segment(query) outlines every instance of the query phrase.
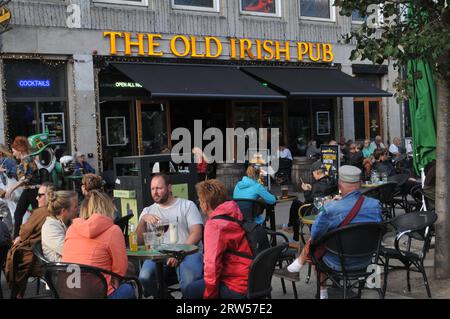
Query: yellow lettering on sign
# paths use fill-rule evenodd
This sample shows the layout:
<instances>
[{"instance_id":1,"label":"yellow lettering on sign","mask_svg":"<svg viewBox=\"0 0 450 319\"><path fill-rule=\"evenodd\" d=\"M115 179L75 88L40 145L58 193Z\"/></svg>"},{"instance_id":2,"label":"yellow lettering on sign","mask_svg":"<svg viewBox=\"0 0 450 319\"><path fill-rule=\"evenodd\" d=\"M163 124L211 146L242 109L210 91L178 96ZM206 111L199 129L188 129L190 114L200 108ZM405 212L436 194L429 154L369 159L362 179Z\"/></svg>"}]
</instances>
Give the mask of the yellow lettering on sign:
<instances>
[{"instance_id":1,"label":"yellow lettering on sign","mask_svg":"<svg viewBox=\"0 0 450 319\"><path fill-rule=\"evenodd\" d=\"M231 38L230 41L230 58L233 59L237 59L237 52L236 48L237 40L235 38Z\"/></svg>"},{"instance_id":2,"label":"yellow lettering on sign","mask_svg":"<svg viewBox=\"0 0 450 319\"><path fill-rule=\"evenodd\" d=\"M197 53L197 41L195 37L193 36L190 37L191 43L191 56L195 58L204 58L205 56L205 54L201 54Z\"/></svg>"},{"instance_id":3,"label":"yellow lettering on sign","mask_svg":"<svg viewBox=\"0 0 450 319\"><path fill-rule=\"evenodd\" d=\"M205 37L205 44L206 48L205 50L207 59L208 58L218 58L222 54L223 48L221 41L218 38L214 37ZM214 56L211 52L211 42L214 42L216 46L217 50L215 55Z\"/></svg>"},{"instance_id":4,"label":"yellow lettering on sign","mask_svg":"<svg viewBox=\"0 0 450 319\"><path fill-rule=\"evenodd\" d=\"M266 53L270 55L264 57L264 60L271 60L274 58L275 54L273 47L273 41L269 40L267 40L263 42L263 48L265 52Z\"/></svg>"},{"instance_id":5,"label":"yellow lettering on sign","mask_svg":"<svg viewBox=\"0 0 450 319\"><path fill-rule=\"evenodd\" d=\"M178 35L174 37L173 37L170 42L170 47L173 54L178 57L184 57L188 55L190 51L190 43L186 36ZM184 46L184 52L179 52L176 46L178 40L181 40Z\"/></svg>"},{"instance_id":6,"label":"yellow lettering on sign","mask_svg":"<svg viewBox=\"0 0 450 319\"><path fill-rule=\"evenodd\" d=\"M332 62L334 58L334 55L332 51L332 45L330 44L323 44L323 61L326 62Z\"/></svg>"},{"instance_id":7,"label":"yellow lettering on sign","mask_svg":"<svg viewBox=\"0 0 450 319\"><path fill-rule=\"evenodd\" d=\"M250 59L255 59L255 57L251 51L252 44L251 40L247 39L241 39L240 42L240 58L243 59L244 59L246 54Z\"/></svg>"},{"instance_id":8,"label":"yellow lettering on sign","mask_svg":"<svg viewBox=\"0 0 450 319\"><path fill-rule=\"evenodd\" d=\"M147 34L148 44L148 55L151 56L163 56L163 52L155 52L155 48L159 47L160 45L160 43L155 41L156 39L160 40L162 39L162 35L160 34Z\"/></svg>"},{"instance_id":9,"label":"yellow lettering on sign","mask_svg":"<svg viewBox=\"0 0 450 319\"><path fill-rule=\"evenodd\" d=\"M286 41L284 44L284 48L281 47L280 42L277 41L275 44L276 50L276 59L278 62L281 58L281 54L283 54L285 55L285 59L286 61L290 61L290 45L289 41Z\"/></svg>"},{"instance_id":10,"label":"yellow lettering on sign","mask_svg":"<svg viewBox=\"0 0 450 319\"><path fill-rule=\"evenodd\" d=\"M256 40L256 46L257 52L256 56L257 60L262 60L262 41L260 40Z\"/></svg>"},{"instance_id":11,"label":"yellow lettering on sign","mask_svg":"<svg viewBox=\"0 0 450 319\"><path fill-rule=\"evenodd\" d=\"M298 51L298 61L303 61L303 57L308 51L308 43L304 42L299 42L297 43Z\"/></svg>"},{"instance_id":12,"label":"yellow lettering on sign","mask_svg":"<svg viewBox=\"0 0 450 319\"><path fill-rule=\"evenodd\" d=\"M308 43L309 47L309 57L310 61L314 61L315 62L320 60L321 54L320 50L321 44L319 43L313 44L315 43ZM316 47L316 54L317 55L313 56L313 50L314 44Z\"/></svg>"},{"instance_id":13,"label":"yellow lettering on sign","mask_svg":"<svg viewBox=\"0 0 450 319\"><path fill-rule=\"evenodd\" d=\"M104 37L110 37L110 53L111 55L115 55L117 54L116 41L116 37L122 37L122 32L117 32L105 31L103 34Z\"/></svg>"},{"instance_id":14,"label":"yellow lettering on sign","mask_svg":"<svg viewBox=\"0 0 450 319\"><path fill-rule=\"evenodd\" d=\"M131 41L131 34L127 32L124 33L125 37L125 53L126 55L130 55L132 54L131 49L131 47L135 46L138 47L138 54L140 55L144 55L144 39L143 34L139 33L137 35L138 40L136 41Z\"/></svg>"}]
</instances>

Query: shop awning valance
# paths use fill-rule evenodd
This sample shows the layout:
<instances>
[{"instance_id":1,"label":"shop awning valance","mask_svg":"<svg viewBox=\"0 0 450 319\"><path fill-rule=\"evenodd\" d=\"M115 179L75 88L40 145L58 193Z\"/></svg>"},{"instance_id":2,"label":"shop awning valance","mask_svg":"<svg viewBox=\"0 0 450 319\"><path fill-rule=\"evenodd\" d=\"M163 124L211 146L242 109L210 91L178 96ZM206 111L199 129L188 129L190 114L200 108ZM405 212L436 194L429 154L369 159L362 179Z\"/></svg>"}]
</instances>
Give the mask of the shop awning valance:
<instances>
[{"instance_id":1,"label":"shop awning valance","mask_svg":"<svg viewBox=\"0 0 450 319\"><path fill-rule=\"evenodd\" d=\"M239 70L237 66L205 65L171 64L124 63L111 63L111 65L150 92L152 97L171 98L209 98L232 99L256 99L260 100L271 99L285 99L286 97L259 82L249 75Z\"/></svg>"},{"instance_id":2,"label":"shop awning valance","mask_svg":"<svg viewBox=\"0 0 450 319\"><path fill-rule=\"evenodd\" d=\"M241 70L253 76L260 81L267 82L270 86L291 97L375 97L392 96L391 93L381 90L375 87L361 79L355 78L333 68L303 68L299 67L295 68L291 67L242 67Z\"/></svg>"}]
</instances>

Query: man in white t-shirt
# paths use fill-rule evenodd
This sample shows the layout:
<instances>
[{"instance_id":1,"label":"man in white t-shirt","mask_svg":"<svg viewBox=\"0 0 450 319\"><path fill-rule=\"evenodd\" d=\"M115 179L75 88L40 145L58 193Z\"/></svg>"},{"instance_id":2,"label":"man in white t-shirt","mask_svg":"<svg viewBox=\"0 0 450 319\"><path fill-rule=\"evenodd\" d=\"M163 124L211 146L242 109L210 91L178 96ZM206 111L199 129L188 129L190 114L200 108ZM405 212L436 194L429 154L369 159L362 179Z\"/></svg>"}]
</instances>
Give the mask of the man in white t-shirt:
<instances>
[{"instance_id":1,"label":"man in white t-shirt","mask_svg":"<svg viewBox=\"0 0 450 319\"><path fill-rule=\"evenodd\" d=\"M389 148L389 152L395 157L397 157L401 154L400 145L401 147L401 142L400 138L396 137L393 139L393 143L391 144Z\"/></svg>"},{"instance_id":2,"label":"man in white t-shirt","mask_svg":"<svg viewBox=\"0 0 450 319\"><path fill-rule=\"evenodd\" d=\"M203 219L197 207L192 201L173 197L172 192L172 188L168 176L161 174L155 174L151 181L151 193L154 203L150 206L143 209L139 219L139 223L137 231L139 244L143 244L143 239L142 234L146 227L146 223L154 224L162 218L166 219L171 223L178 223L178 239L177 244L184 244L199 245L202 238L203 230ZM184 295L185 288L192 282L203 277L203 253L200 251L194 254L186 256L180 264L175 258L168 258L166 267L170 267L175 268L178 277L181 290ZM156 263L150 260L146 260L143 265L139 275L139 279L143 286L145 296L157 295L157 288ZM169 232L165 232L164 242L169 243Z\"/></svg>"}]
</instances>

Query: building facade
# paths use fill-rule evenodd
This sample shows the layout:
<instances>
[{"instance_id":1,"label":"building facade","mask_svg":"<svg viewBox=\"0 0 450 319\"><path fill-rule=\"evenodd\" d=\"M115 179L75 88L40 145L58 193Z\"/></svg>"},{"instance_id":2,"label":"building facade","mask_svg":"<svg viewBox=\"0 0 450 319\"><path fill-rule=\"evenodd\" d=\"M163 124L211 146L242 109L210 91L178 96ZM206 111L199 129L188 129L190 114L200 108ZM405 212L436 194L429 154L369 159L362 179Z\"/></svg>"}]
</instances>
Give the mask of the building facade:
<instances>
[{"instance_id":1,"label":"building facade","mask_svg":"<svg viewBox=\"0 0 450 319\"><path fill-rule=\"evenodd\" d=\"M183 126L194 132L194 120L202 120L202 132L210 127L279 128L282 140L290 147L295 156L304 156L307 142L314 139L321 143L334 139L366 139L381 134L386 142L396 136L403 137L401 105L381 91L394 92L393 83L398 74L391 65L374 66L366 62L356 62L349 59L353 46L340 43L341 36L359 25L361 17L342 17L331 1L287 0L84 0L61 1L57 0L14 0L7 5L11 13L10 29L0 36L2 95L0 118L0 142L8 144L15 135L31 135L47 129L63 152L72 153L78 150L90 155L89 162L103 170L111 169L112 158L116 156L158 153L165 147L171 147L171 130ZM355 81L348 82L342 73L352 76Z\"/></svg>"}]
</instances>

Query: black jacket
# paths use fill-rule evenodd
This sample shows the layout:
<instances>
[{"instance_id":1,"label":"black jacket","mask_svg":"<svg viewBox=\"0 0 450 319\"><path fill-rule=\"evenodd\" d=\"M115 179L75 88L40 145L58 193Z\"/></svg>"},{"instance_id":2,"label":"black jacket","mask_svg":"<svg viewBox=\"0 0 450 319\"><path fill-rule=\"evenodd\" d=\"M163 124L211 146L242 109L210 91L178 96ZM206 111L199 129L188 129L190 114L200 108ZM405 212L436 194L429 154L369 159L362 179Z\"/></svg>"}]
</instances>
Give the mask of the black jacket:
<instances>
[{"instance_id":1,"label":"black jacket","mask_svg":"<svg viewBox=\"0 0 450 319\"><path fill-rule=\"evenodd\" d=\"M313 202L315 197L322 197L337 193L338 189L336 183L333 178L329 177L330 176L325 176L319 180L312 183L312 190L310 191L305 191L304 194L305 199L305 203L311 203Z\"/></svg>"}]
</instances>

